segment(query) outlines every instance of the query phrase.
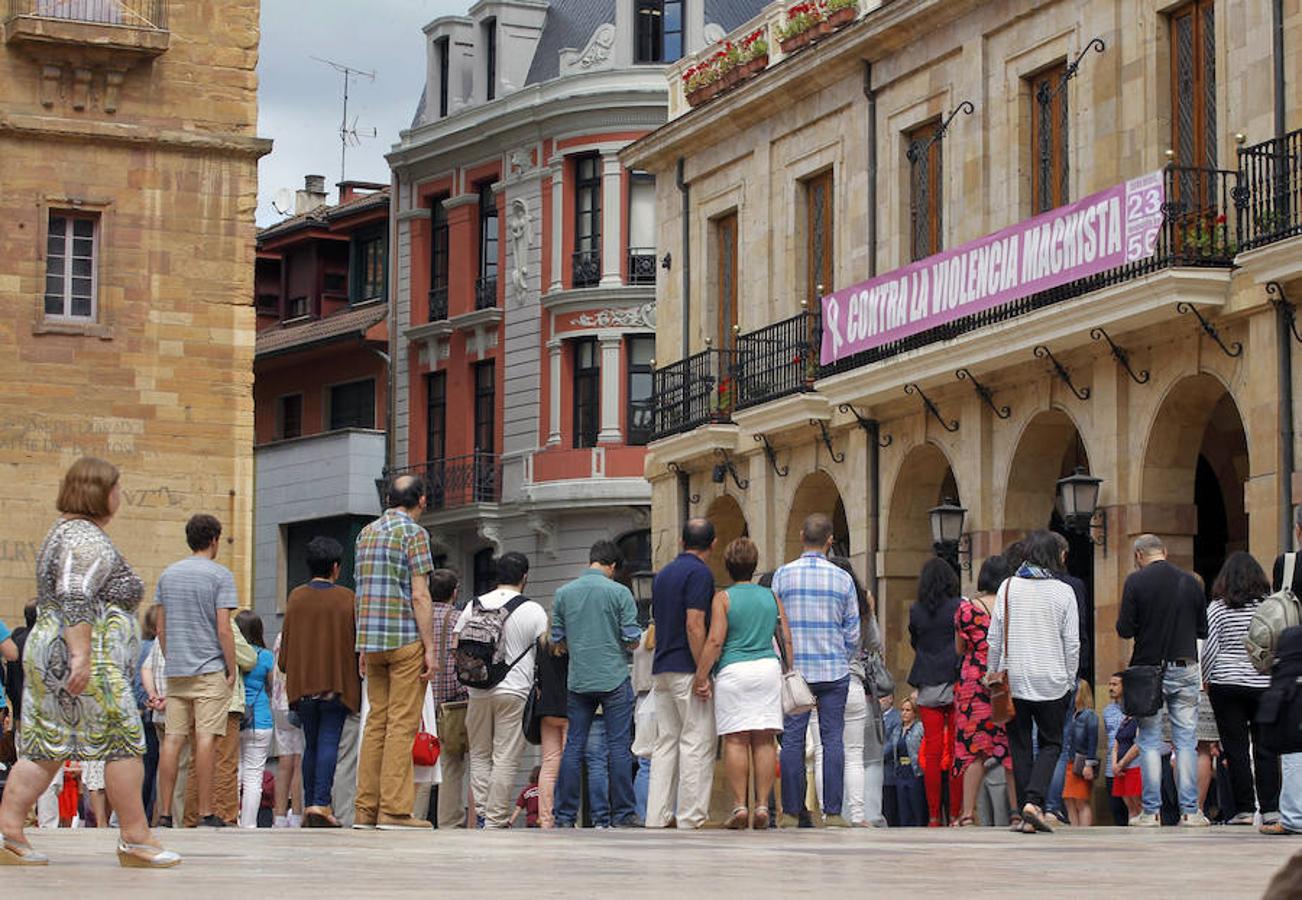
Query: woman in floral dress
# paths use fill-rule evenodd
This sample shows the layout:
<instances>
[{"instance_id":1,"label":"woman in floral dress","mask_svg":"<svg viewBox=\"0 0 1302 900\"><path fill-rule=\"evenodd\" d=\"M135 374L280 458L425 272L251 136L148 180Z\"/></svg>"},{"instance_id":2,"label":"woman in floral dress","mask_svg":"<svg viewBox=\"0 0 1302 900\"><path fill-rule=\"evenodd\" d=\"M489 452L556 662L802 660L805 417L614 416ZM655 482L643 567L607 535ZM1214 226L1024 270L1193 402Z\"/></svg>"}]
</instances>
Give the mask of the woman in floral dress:
<instances>
[{"instance_id":1,"label":"woman in floral dress","mask_svg":"<svg viewBox=\"0 0 1302 900\"><path fill-rule=\"evenodd\" d=\"M985 774L985 761L992 758L1009 769L1011 761L1005 729L991 721L992 711L988 689L984 682L987 669L987 632L990 625L990 605L998 588L1010 573L1004 557L995 556L986 560L979 571L977 595L971 600L964 598L955 614L955 633L956 649L960 656L960 677L955 690L955 744L953 777L962 780L963 790L962 812L955 826L976 825L976 803ZM1014 781L1010 776L1008 780L1010 807L1016 808Z\"/></svg>"},{"instance_id":2,"label":"woman in floral dress","mask_svg":"<svg viewBox=\"0 0 1302 900\"><path fill-rule=\"evenodd\" d=\"M139 655L139 629L135 614L143 593L143 584L103 531L121 504L118 469L103 460L82 457L65 473L56 505L61 515L46 537L37 558L37 620L26 641L24 656L25 681L18 763L11 772L0 808L0 865L46 865L49 858L33 849L23 836L26 813L51 782L64 760L104 761L106 790L118 814L121 830L117 850L120 865L128 867L164 867L177 865L181 857L160 847L152 838L142 803L144 735L131 684Z\"/></svg>"}]
</instances>

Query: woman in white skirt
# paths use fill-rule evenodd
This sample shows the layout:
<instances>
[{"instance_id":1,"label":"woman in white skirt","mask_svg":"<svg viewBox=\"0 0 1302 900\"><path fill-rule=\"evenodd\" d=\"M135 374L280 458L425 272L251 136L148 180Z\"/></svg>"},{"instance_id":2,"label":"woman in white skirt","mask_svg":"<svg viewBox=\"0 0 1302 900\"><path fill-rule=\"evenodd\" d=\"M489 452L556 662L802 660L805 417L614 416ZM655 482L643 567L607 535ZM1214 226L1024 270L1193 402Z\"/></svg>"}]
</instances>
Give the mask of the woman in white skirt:
<instances>
[{"instance_id":1,"label":"woman in white skirt","mask_svg":"<svg viewBox=\"0 0 1302 900\"><path fill-rule=\"evenodd\" d=\"M783 729L781 694L782 671L774 640L780 626L788 657L792 658L790 633L779 601L771 591L751 582L758 560L758 549L752 541L742 536L728 545L723 558L734 585L714 595L710 630L695 680L694 691L702 697L710 697L712 670L717 733L724 738L725 772L735 805L725 827L732 829L767 829L771 812L766 804L776 776L777 754L775 739ZM752 820L747 803L750 757L754 755L756 808Z\"/></svg>"}]
</instances>

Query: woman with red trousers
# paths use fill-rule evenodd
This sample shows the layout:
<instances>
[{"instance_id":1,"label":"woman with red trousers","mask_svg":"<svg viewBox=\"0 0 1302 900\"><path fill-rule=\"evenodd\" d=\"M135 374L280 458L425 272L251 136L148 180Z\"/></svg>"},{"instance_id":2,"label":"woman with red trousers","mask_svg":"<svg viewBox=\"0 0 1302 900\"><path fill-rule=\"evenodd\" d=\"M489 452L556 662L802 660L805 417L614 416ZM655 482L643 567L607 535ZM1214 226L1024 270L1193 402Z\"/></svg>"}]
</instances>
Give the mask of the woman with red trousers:
<instances>
[{"instance_id":1,"label":"woman with red trousers","mask_svg":"<svg viewBox=\"0 0 1302 900\"><path fill-rule=\"evenodd\" d=\"M948 781L948 821L958 821L962 799L961 780L952 778L952 762L955 743L954 689L959 661L955 645L955 615L961 602L960 589L957 573L947 561L934 557L924 565L919 576L917 598L910 610L909 631L915 659L907 681L917 689L917 703L923 728L922 759L929 815L929 828L942 825L942 781Z\"/></svg>"}]
</instances>

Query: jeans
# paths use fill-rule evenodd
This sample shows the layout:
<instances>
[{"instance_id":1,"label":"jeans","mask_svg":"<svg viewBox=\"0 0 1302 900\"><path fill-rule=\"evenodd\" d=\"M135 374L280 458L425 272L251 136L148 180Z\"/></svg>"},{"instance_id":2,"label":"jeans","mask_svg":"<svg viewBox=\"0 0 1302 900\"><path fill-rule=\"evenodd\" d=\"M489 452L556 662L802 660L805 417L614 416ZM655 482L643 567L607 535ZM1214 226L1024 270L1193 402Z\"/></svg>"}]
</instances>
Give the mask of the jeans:
<instances>
[{"instance_id":1,"label":"jeans","mask_svg":"<svg viewBox=\"0 0 1302 900\"><path fill-rule=\"evenodd\" d=\"M1036 701L1016 698L1016 715L1007 725L1010 752L1012 759L1019 806L1031 805L1043 808L1057 762L1061 754L1064 726L1070 693L1056 700ZM1037 730L1038 746L1033 748L1032 737L1033 726Z\"/></svg>"},{"instance_id":2,"label":"jeans","mask_svg":"<svg viewBox=\"0 0 1302 900\"><path fill-rule=\"evenodd\" d=\"M634 781L635 809L638 817L645 820L646 809L648 800L650 779L651 761L649 757L642 757L637 760L638 766Z\"/></svg>"},{"instance_id":3,"label":"jeans","mask_svg":"<svg viewBox=\"0 0 1302 900\"><path fill-rule=\"evenodd\" d=\"M1177 783L1180 809L1183 814L1198 813L1198 795L1196 729L1200 674L1197 663L1181 667L1171 665L1166 670L1163 681L1163 692L1170 721L1177 768ZM1161 807L1161 761L1162 741L1161 714L1139 719L1138 738L1143 785L1142 803L1145 814L1157 814Z\"/></svg>"},{"instance_id":4,"label":"jeans","mask_svg":"<svg viewBox=\"0 0 1302 900\"><path fill-rule=\"evenodd\" d=\"M334 779L343 727L349 711L338 699L301 699L296 705L305 739L305 747L301 760L303 802L305 807L330 807Z\"/></svg>"},{"instance_id":5,"label":"jeans","mask_svg":"<svg viewBox=\"0 0 1302 900\"><path fill-rule=\"evenodd\" d=\"M631 751L631 733L634 697L630 679L609 692L597 693L569 692L567 708L569 727L556 791L555 818L558 827L573 827L578 814L581 783L581 767L585 758L590 731L598 706L602 708L605 722L612 824L619 826L629 822L636 817L633 787L633 759Z\"/></svg>"},{"instance_id":6,"label":"jeans","mask_svg":"<svg viewBox=\"0 0 1302 900\"><path fill-rule=\"evenodd\" d=\"M1208 686L1208 694L1214 712L1223 752L1226 759L1236 813L1254 813L1259 807L1263 815L1278 812L1280 791L1280 757L1265 746L1261 727L1255 723L1259 702L1266 689L1213 683Z\"/></svg>"},{"instance_id":7,"label":"jeans","mask_svg":"<svg viewBox=\"0 0 1302 900\"><path fill-rule=\"evenodd\" d=\"M1282 787L1280 795L1279 810L1283 826L1291 831L1302 832L1302 752L1285 754L1280 756L1282 771Z\"/></svg>"},{"instance_id":8,"label":"jeans","mask_svg":"<svg viewBox=\"0 0 1302 900\"><path fill-rule=\"evenodd\" d=\"M273 729L246 729L240 732L240 745L239 776L241 788L241 798L238 824L240 828L256 828L259 808L262 800L263 774L271 744Z\"/></svg>"},{"instance_id":9,"label":"jeans","mask_svg":"<svg viewBox=\"0 0 1302 900\"><path fill-rule=\"evenodd\" d=\"M152 822L157 784L157 773L160 748L158 734L147 713L143 726L146 745L146 752L144 758L144 778L142 786L142 803L144 807L147 821Z\"/></svg>"},{"instance_id":10,"label":"jeans","mask_svg":"<svg viewBox=\"0 0 1302 900\"><path fill-rule=\"evenodd\" d=\"M592 827L607 827L611 825L609 790L609 760L604 719L603 715L597 715L593 720L589 730L588 742L584 757L587 775L588 807Z\"/></svg>"},{"instance_id":11,"label":"jeans","mask_svg":"<svg viewBox=\"0 0 1302 900\"><path fill-rule=\"evenodd\" d=\"M827 816L840 816L843 806L845 757L844 736L844 719L850 678L848 674L837 681L809 683L809 687L814 696L819 716L819 731L823 746L824 760L823 812ZM810 712L794 716L785 716L780 755L782 805L784 814L799 816L806 793L805 756L805 742Z\"/></svg>"},{"instance_id":12,"label":"jeans","mask_svg":"<svg viewBox=\"0 0 1302 900\"><path fill-rule=\"evenodd\" d=\"M895 788L898 827L925 827L928 823L928 811L924 780L921 775L910 777L898 777Z\"/></svg>"}]
</instances>

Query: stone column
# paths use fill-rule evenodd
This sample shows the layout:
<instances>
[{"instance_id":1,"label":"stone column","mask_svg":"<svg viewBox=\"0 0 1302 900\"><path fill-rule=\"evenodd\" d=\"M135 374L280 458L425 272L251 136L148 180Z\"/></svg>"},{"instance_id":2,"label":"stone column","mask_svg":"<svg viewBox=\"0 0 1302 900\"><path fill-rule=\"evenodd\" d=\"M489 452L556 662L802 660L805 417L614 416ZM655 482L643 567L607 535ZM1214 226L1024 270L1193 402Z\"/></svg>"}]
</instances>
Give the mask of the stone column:
<instances>
[{"instance_id":1,"label":"stone column","mask_svg":"<svg viewBox=\"0 0 1302 900\"><path fill-rule=\"evenodd\" d=\"M616 151L602 154L602 255L601 264L602 274L599 284L603 287L621 285L621 243L623 212L621 192L621 177L622 167Z\"/></svg>"},{"instance_id":2,"label":"stone column","mask_svg":"<svg viewBox=\"0 0 1302 900\"><path fill-rule=\"evenodd\" d=\"M618 332L602 332L599 336L601 351L601 426L597 443L623 443L623 438L620 426L620 394L623 371L621 364L622 334Z\"/></svg>"},{"instance_id":3,"label":"stone column","mask_svg":"<svg viewBox=\"0 0 1302 900\"><path fill-rule=\"evenodd\" d=\"M552 256L551 273L551 283L547 292L557 292L563 289L562 269L563 261L562 254L564 222L564 192L563 187L564 163L562 159L552 171L552 192L551 252Z\"/></svg>"},{"instance_id":4,"label":"stone column","mask_svg":"<svg viewBox=\"0 0 1302 900\"><path fill-rule=\"evenodd\" d=\"M560 339L552 339L548 344L550 356L549 379L549 428L547 442L547 446L555 446L561 443L561 427L560 423L561 405L561 389L562 357L564 342Z\"/></svg>"}]
</instances>

